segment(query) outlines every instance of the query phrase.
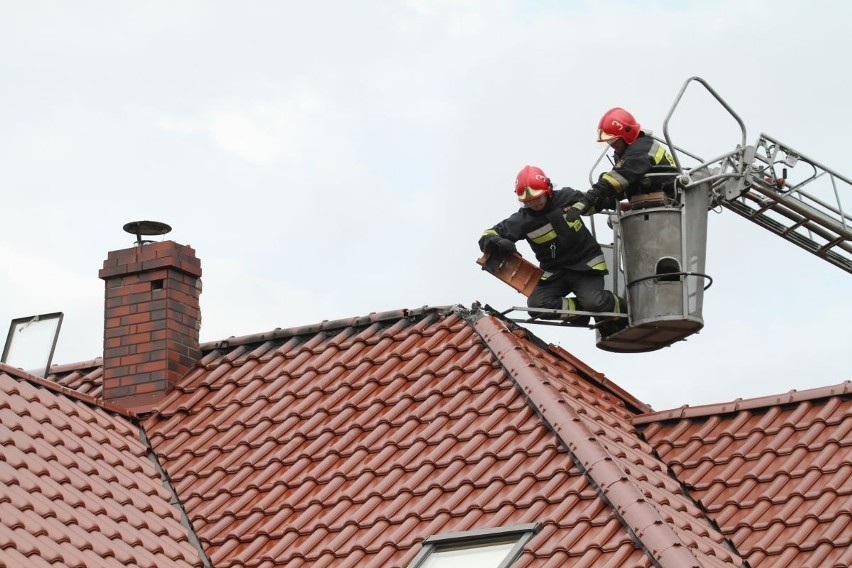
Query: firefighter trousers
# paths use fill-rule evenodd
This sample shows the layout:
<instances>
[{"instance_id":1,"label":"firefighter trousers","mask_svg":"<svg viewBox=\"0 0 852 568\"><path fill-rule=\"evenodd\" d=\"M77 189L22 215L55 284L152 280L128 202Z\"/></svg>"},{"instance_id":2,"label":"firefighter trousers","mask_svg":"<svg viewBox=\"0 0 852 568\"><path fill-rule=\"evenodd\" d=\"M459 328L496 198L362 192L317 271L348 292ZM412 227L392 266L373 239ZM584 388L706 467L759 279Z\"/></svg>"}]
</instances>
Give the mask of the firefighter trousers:
<instances>
[{"instance_id":1,"label":"firefighter trousers","mask_svg":"<svg viewBox=\"0 0 852 568\"><path fill-rule=\"evenodd\" d=\"M541 280L528 298L527 305L532 308L537 307L563 310L571 308L567 296L573 293L575 297L575 304L574 309L581 311L598 312L614 312L618 306L620 312L626 312L626 306L622 300L616 301L616 296L604 287L604 275L598 271L588 270L581 271L567 269ZM530 317L541 317L547 319L561 319L561 315L530 311Z\"/></svg>"}]
</instances>

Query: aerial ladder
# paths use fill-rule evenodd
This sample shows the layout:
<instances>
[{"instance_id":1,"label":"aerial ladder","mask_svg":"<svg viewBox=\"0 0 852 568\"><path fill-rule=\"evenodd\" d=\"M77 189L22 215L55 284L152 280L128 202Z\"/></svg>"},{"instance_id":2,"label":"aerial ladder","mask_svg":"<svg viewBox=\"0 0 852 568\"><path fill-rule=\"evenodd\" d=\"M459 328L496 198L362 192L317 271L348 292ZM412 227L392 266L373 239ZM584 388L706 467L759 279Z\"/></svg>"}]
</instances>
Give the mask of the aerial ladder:
<instances>
[{"instance_id":1,"label":"aerial ladder","mask_svg":"<svg viewBox=\"0 0 852 568\"><path fill-rule=\"evenodd\" d=\"M663 122L663 138L653 137L667 145L678 169L675 197L650 203L623 204L606 217L612 232L612 244L601 244L611 268L606 288L628 299L629 314L533 309L537 314L555 312L549 316L595 315L596 346L612 352L645 352L667 347L699 331L703 326L703 293L713 282L704 269L708 211L719 207L730 210L852 275L852 216L843 209L843 199L852 199L852 181L767 134L761 133L754 145L747 145L745 125L738 115L704 79L692 76L684 83ZM734 150L706 161L672 143L668 125L689 86L694 83L704 87L738 123L742 138ZM518 255L499 259L486 254L476 261L486 270L528 297L541 275L541 270ZM567 320L517 316L515 312L529 312L531 308L515 306L501 313L514 322L576 327ZM601 334L602 323L619 318L628 320L615 333ZM590 183L593 174L605 150L590 171ZM686 166L683 159L689 158L693 164Z\"/></svg>"}]
</instances>

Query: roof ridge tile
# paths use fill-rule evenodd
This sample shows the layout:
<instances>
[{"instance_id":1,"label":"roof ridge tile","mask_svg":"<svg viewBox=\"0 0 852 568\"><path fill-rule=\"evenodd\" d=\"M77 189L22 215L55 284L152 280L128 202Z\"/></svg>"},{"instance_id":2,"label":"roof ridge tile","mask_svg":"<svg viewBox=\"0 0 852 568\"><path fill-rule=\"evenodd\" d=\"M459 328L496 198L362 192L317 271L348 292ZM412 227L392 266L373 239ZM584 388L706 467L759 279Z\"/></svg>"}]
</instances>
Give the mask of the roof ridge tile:
<instances>
[{"instance_id":1,"label":"roof ridge tile","mask_svg":"<svg viewBox=\"0 0 852 568\"><path fill-rule=\"evenodd\" d=\"M783 394L764 396L746 399L739 398L727 403L717 403L692 407L685 405L675 409L651 412L640 415L634 419L634 424L641 425L656 422L689 418L693 419L762 408L767 407L780 406L802 402L834 397L842 397L852 394L852 380L847 380L839 384L800 391L794 389Z\"/></svg>"},{"instance_id":2,"label":"roof ridge tile","mask_svg":"<svg viewBox=\"0 0 852 568\"><path fill-rule=\"evenodd\" d=\"M698 566L700 562L690 549L684 545L678 532L664 520L655 505L646 502L645 494L592 432L575 406L576 399L569 400L565 397L553 398L549 379L539 373L536 363L525 350L517 346L517 341L501 321L493 317L482 317L473 324L488 346L534 404L555 433L569 449L592 483L599 487L603 495L629 531L637 536L637 545L645 547L653 558L679 566ZM712 543L717 548L722 538L720 533ZM706 522L700 516L695 522ZM629 422L623 427L633 429Z\"/></svg>"}]
</instances>

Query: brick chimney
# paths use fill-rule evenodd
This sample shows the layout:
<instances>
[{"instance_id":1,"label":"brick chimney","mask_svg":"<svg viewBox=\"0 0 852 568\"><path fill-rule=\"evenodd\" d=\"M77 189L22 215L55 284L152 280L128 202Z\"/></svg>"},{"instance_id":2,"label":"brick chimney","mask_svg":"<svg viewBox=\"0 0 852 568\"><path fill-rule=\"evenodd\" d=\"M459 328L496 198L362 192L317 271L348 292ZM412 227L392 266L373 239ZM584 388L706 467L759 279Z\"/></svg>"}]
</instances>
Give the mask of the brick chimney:
<instances>
[{"instance_id":1,"label":"brick chimney","mask_svg":"<svg viewBox=\"0 0 852 568\"><path fill-rule=\"evenodd\" d=\"M199 344L201 276L200 261L191 247L170 241L163 241L110 252L98 276L105 281L105 318L103 364L103 398L138 412L149 409L173 389L178 380L193 367L201 355Z\"/></svg>"}]
</instances>

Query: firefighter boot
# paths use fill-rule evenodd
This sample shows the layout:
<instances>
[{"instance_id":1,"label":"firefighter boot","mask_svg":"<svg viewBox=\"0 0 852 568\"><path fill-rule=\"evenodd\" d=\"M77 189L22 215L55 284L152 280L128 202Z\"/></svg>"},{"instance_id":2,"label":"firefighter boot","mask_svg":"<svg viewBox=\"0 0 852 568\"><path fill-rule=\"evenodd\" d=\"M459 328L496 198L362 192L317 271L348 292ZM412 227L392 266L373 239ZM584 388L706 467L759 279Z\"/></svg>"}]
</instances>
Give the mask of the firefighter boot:
<instances>
[{"instance_id":1,"label":"firefighter boot","mask_svg":"<svg viewBox=\"0 0 852 568\"><path fill-rule=\"evenodd\" d=\"M562 319L565 324L576 326L588 326L590 321L590 316L586 315L580 315L566 314ZM575 298L571 297L567 297L563 299L563 303L562 310L575 311L579 309Z\"/></svg>"},{"instance_id":2,"label":"firefighter boot","mask_svg":"<svg viewBox=\"0 0 852 568\"><path fill-rule=\"evenodd\" d=\"M601 336L605 337L623 329L628 326L628 317L618 317L604 320L597 326ZM612 312L619 314L627 314L627 304L625 300L613 293L614 305Z\"/></svg>"}]
</instances>

